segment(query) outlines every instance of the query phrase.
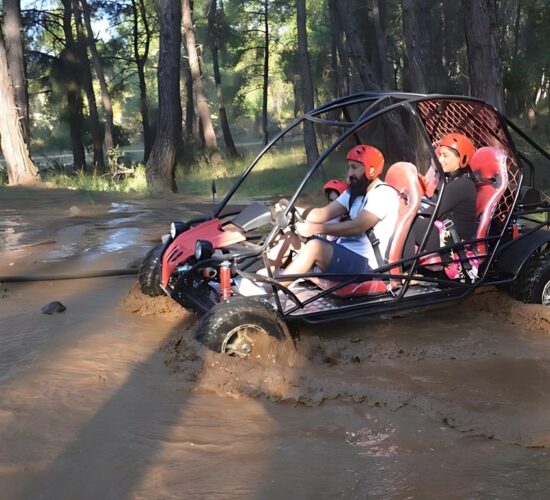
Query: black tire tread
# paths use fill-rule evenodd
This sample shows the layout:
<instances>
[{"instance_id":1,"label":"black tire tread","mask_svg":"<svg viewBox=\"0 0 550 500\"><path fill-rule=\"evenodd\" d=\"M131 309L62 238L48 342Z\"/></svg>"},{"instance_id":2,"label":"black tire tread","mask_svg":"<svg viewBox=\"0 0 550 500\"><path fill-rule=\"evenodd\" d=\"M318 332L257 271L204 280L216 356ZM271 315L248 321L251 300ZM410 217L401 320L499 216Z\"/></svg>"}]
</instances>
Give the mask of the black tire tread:
<instances>
[{"instance_id":1,"label":"black tire tread","mask_svg":"<svg viewBox=\"0 0 550 500\"><path fill-rule=\"evenodd\" d=\"M221 352L222 345L226 335L230 330L241 324L253 323L259 325L270 335L280 340L290 336L287 325L278 313L268 303L246 297L235 296L226 301L218 303L202 317L195 332L196 340L217 352Z\"/></svg>"},{"instance_id":2,"label":"black tire tread","mask_svg":"<svg viewBox=\"0 0 550 500\"><path fill-rule=\"evenodd\" d=\"M146 254L140 266L138 275L141 291L146 295L153 297L163 295L164 292L160 286L160 259L163 246L161 242Z\"/></svg>"},{"instance_id":3,"label":"black tire tread","mask_svg":"<svg viewBox=\"0 0 550 500\"><path fill-rule=\"evenodd\" d=\"M510 287L509 294L517 300L527 303L541 303L542 295L542 290L549 276L544 275L550 275L550 251L534 254L524 266L519 275ZM544 279L545 283L541 283Z\"/></svg>"}]
</instances>

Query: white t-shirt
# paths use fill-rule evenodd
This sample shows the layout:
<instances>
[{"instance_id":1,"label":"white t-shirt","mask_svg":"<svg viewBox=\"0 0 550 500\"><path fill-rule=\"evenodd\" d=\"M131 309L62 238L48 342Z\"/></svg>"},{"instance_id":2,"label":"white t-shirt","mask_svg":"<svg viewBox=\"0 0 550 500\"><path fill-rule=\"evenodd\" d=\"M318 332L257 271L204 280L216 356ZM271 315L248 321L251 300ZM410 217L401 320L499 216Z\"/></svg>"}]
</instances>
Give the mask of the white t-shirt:
<instances>
[{"instance_id":1,"label":"white t-shirt","mask_svg":"<svg viewBox=\"0 0 550 500\"><path fill-rule=\"evenodd\" d=\"M351 220L356 219L361 210L366 210L381 220L373 228L374 235L379 241L380 256L385 257L388 245L396 227L399 205L399 197L395 189L377 179L374 186L367 193L366 198L360 197L355 198L349 214ZM366 234L362 233L356 236L339 237L335 242L367 258L371 268L375 269L379 267L371 242ZM350 197L350 193L347 189L335 200L348 210Z\"/></svg>"}]
</instances>

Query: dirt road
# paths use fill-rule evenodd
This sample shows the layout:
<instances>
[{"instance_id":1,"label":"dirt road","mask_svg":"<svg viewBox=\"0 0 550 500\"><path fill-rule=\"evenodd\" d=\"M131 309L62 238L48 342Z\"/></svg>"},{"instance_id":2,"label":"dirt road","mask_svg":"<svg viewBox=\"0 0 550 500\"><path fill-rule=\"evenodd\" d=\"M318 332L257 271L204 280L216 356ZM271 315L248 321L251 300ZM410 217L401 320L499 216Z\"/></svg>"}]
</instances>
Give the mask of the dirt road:
<instances>
[{"instance_id":1,"label":"dirt road","mask_svg":"<svg viewBox=\"0 0 550 500\"><path fill-rule=\"evenodd\" d=\"M209 352L191 340L195 319L164 298L152 299L137 294L133 276L76 280L5 283L0 286L0 488L2 499L130 498L547 498L550 482L550 314L543 307L522 305L493 290L479 294L457 307L397 319L346 323L318 329L301 327L296 352L276 364L237 360ZM60 192L0 191L0 276L69 274L84 271L133 268L172 219L197 214L200 200L134 200ZM67 307L63 313L43 315L39 308L56 299Z\"/></svg>"}]
</instances>

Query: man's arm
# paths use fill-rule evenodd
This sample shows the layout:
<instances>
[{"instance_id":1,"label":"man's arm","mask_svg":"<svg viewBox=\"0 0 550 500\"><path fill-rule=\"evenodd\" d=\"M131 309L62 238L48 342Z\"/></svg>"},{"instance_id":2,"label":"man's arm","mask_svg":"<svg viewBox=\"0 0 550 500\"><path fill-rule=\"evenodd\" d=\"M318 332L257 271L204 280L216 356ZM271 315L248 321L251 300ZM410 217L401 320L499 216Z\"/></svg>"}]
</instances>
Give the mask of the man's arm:
<instances>
[{"instance_id":1,"label":"man's arm","mask_svg":"<svg viewBox=\"0 0 550 500\"><path fill-rule=\"evenodd\" d=\"M314 223L323 223L335 219L344 215L348 212L345 207L335 200L323 207L314 208L310 210L306 217L306 221Z\"/></svg>"},{"instance_id":2,"label":"man's arm","mask_svg":"<svg viewBox=\"0 0 550 500\"><path fill-rule=\"evenodd\" d=\"M333 236L355 236L363 233L377 224L380 219L373 214L363 209L355 220L348 220L341 222L322 223L309 222L309 216L306 222L297 224L297 230L299 234L305 237L309 237L315 234L327 234Z\"/></svg>"}]
</instances>

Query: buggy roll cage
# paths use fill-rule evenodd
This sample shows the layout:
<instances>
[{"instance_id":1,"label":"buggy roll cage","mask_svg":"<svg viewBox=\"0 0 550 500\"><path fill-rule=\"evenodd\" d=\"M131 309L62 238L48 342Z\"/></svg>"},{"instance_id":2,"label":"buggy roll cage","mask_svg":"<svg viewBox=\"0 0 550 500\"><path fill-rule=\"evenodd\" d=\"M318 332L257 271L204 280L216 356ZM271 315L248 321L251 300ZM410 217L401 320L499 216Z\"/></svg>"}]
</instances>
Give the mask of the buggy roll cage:
<instances>
[{"instance_id":1,"label":"buggy roll cage","mask_svg":"<svg viewBox=\"0 0 550 500\"><path fill-rule=\"evenodd\" d=\"M317 124L342 128L343 132L309 167L290 200L285 215L291 211L310 177L339 146L376 118L397 110L405 110L421 132L422 140L428 144L432 162L438 172L442 171L433 146L446 133L452 129L468 132L471 122L475 124L478 144L497 147L503 150L507 157L507 168L510 174L505 198L493 215L491 232L482 237L440 248L440 252L485 242L487 244L479 278L474 283L465 283L422 275L422 280L446 287L430 293L430 303L434 304L467 296L480 285L505 283L513 280L517 273L508 275L490 269L504 238L511 227L510 223L523 215L550 211L548 203L525 205L518 204L524 173L524 163L530 170L530 181L535 180L534 168L529 159L517 151L509 132L508 126L550 161L550 155L492 106L477 98L442 94L427 95L398 92L364 92L340 98L320 106L298 117L268 142L262 149L214 210L213 217L220 217L222 212L242 183L262 157L281 139L302 123L307 121ZM411 280L419 278L416 272L421 257L434 253L423 251L430 233L426 231L417 255L388 263L372 272L359 275L330 275L323 273L322 277L342 280L330 287L303 301L281 284L273 276L263 277L254 274L254 279L270 283L275 289L282 290L296 305L284 313L285 318L311 303L327 296L351 283L375 280L403 280L403 286L394 293L340 299L342 307L337 315L333 311L302 315L298 318L312 323L338 317L353 317L364 313L366 307L374 312L386 312L403 308L401 302L426 304L420 295L406 296ZM430 219L430 228L435 220L445 186L440 174L437 203ZM349 107L361 104L367 105L355 120L350 117ZM326 119L321 116L337 110L344 116L345 120ZM299 275L287 275L284 279L319 277L319 273L307 273ZM454 106L464 115L453 124L453 109L448 114L446 109ZM390 274L390 270L411 263L410 270L400 274ZM277 232L275 227L258 251L258 256ZM469 106L473 109L464 111L457 108ZM282 309L277 293L275 295L281 313ZM247 272L239 269L238 274L249 276ZM517 238L524 238L536 228ZM507 247L511 242L505 242L502 246ZM549 224L542 222L539 227Z\"/></svg>"}]
</instances>

